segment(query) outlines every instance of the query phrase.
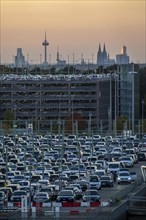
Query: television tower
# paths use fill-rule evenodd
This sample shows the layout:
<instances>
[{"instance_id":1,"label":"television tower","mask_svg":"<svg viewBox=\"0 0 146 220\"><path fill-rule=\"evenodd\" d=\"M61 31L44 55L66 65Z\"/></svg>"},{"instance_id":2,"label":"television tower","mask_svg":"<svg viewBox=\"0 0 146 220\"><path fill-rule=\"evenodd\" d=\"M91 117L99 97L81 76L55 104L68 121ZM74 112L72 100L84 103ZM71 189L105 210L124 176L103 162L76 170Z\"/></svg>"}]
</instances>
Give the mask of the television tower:
<instances>
[{"instance_id":1,"label":"television tower","mask_svg":"<svg viewBox=\"0 0 146 220\"><path fill-rule=\"evenodd\" d=\"M44 47L44 64L48 64L47 59L47 47L49 44L49 43L46 39L46 30L45 32L45 39L42 44Z\"/></svg>"}]
</instances>

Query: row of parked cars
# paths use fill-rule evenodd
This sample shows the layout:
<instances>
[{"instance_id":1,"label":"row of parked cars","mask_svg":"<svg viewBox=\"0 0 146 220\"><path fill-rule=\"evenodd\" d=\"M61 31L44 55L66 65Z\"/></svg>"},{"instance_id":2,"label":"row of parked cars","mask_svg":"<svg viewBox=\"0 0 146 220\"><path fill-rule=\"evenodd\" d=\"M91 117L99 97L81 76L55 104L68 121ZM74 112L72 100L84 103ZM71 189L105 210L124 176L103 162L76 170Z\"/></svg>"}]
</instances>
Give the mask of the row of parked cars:
<instances>
[{"instance_id":1,"label":"row of parked cars","mask_svg":"<svg viewBox=\"0 0 146 220\"><path fill-rule=\"evenodd\" d=\"M40 202L44 202L57 201L55 202L83 200L84 201L100 201L100 195L99 191L104 187L113 187L116 183L120 184L124 182L128 183L128 184L137 179L137 173L129 171L137 163L141 160L146 161L146 157L140 157L146 154L145 142L134 136L127 138L120 137L114 138L110 136L102 137L99 135L95 135L91 137L82 136L77 138L75 135L69 135L65 137L58 135L44 135L33 135L35 136L24 135L19 137L15 135L0 136L0 200L3 204L5 201L16 202L20 202L22 195L26 195L29 201Z\"/></svg>"}]
</instances>

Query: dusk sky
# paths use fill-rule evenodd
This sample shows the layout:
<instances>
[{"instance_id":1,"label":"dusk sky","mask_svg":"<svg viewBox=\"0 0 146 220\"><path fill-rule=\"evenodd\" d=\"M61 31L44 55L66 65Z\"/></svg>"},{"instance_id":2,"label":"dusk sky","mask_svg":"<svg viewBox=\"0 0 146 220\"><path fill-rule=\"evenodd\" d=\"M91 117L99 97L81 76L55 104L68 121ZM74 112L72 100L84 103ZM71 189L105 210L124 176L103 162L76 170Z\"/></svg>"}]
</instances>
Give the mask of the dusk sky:
<instances>
[{"instance_id":1,"label":"dusk sky","mask_svg":"<svg viewBox=\"0 0 146 220\"><path fill-rule=\"evenodd\" d=\"M68 60L69 55L69 62L73 63L73 54L76 62L80 62L82 53L85 60L86 61L92 62L92 53L93 55L93 62L96 63L96 59L99 43L101 43L101 48L105 42L107 51L110 55L110 57L115 59L116 54L120 53L120 48L125 44L127 48L127 52L130 57L130 61L143 63L146 62L146 0L106 0L108 1L100 0L79 0L65 0L67 1L59 0L0 0L0 14L1 16L0 20L1 46L0 50L2 63L8 63L13 62L13 56L16 55L16 49L21 47L26 58L29 53L29 60L34 63L40 63L40 54L42 54L42 60L44 60L44 49L42 45L46 29L47 39L49 41L48 52L48 61L54 63L56 59L57 47L58 45L61 57L61 58Z\"/></svg>"}]
</instances>

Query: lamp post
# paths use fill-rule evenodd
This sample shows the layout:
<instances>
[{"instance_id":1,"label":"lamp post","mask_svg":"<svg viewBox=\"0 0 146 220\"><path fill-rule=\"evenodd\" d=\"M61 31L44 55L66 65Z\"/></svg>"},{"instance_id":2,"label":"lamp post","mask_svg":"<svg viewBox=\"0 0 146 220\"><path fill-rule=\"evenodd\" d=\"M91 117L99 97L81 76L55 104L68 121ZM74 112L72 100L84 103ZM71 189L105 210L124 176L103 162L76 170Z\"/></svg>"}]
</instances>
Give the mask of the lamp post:
<instances>
[{"instance_id":1,"label":"lamp post","mask_svg":"<svg viewBox=\"0 0 146 220\"><path fill-rule=\"evenodd\" d=\"M89 116L88 125L88 135L90 138L91 134L91 120L92 114L93 113L89 112Z\"/></svg>"},{"instance_id":2,"label":"lamp post","mask_svg":"<svg viewBox=\"0 0 146 220\"><path fill-rule=\"evenodd\" d=\"M31 197L32 193L31 186L31 178L32 170L32 166L31 159L32 161L32 156L30 153L29 164L29 209L30 215L32 210L31 209Z\"/></svg>"},{"instance_id":3,"label":"lamp post","mask_svg":"<svg viewBox=\"0 0 146 220\"><path fill-rule=\"evenodd\" d=\"M14 106L14 118L13 125L15 135L16 133L16 126L17 128L16 121L16 115L17 107L15 103Z\"/></svg>"},{"instance_id":4,"label":"lamp post","mask_svg":"<svg viewBox=\"0 0 146 220\"><path fill-rule=\"evenodd\" d=\"M108 132L110 136L111 133L111 108L109 106L108 111Z\"/></svg>"},{"instance_id":5,"label":"lamp post","mask_svg":"<svg viewBox=\"0 0 146 220\"><path fill-rule=\"evenodd\" d=\"M117 134L117 75L115 75L115 138Z\"/></svg>"},{"instance_id":6,"label":"lamp post","mask_svg":"<svg viewBox=\"0 0 146 220\"><path fill-rule=\"evenodd\" d=\"M61 118L60 105L60 100L59 100L58 113L58 123L57 121L58 125L58 130L59 140L59 144L60 146L60 142L61 136L60 138L61 132Z\"/></svg>"},{"instance_id":7,"label":"lamp post","mask_svg":"<svg viewBox=\"0 0 146 220\"><path fill-rule=\"evenodd\" d=\"M131 114L130 116L131 107L129 102L129 129L128 127L129 131L129 137L130 135L130 128L131 130L130 120L131 116L130 118Z\"/></svg>"},{"instance_id":8,"label":"lamp post","mask_svg":"<svg viewBox=\"0 0 146 220\"><path fill-rule=\"evenodd\" d=\"M110 97L109 110L109 132L111 136L112 126L112 76L110 73Z\"/></svg>"},{"instance_id":9,"label":"lamp post","mask_svg":"<svg viewBox=\"0 0 146 220\"><path fill-rule=\"evenodd\" d=\"M144 128L144 101L143 98L141 103L142 105L142 136L143 138Z\"/></svg>"},{"instance_id":10,"label":"lamp post","mask_svg":"<svg viewBox=\"0 0 146 220\"><path fill-rule=\"evenodd\" d=\"M73 104L73 97L71 102L72 106L72 134L74 134L74 117Z\"/></svg>"}]
</instances>

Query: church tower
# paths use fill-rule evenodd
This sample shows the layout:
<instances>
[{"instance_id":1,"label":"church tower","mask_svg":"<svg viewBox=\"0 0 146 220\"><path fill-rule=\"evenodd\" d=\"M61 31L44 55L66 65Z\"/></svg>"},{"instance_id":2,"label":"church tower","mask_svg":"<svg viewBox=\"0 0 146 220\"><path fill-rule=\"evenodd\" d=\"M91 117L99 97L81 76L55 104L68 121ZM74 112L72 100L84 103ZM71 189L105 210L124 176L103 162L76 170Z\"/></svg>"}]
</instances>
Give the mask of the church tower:
<instances>
[{"instance_id":1,"label":"church tower","mask_svg":"<svg viewBox=\"0 0 146 220\"><path fill-rule=\"evenodd\" d=\"M101 47L99 43L99 48L97 54L97 65L100 66L104 66L108 64L108 55L106 49L105 44L104 42L103 51L101 51Z\"/></svg>"},{"instance_id":2,"label":"church tower","mask_svg":"<svg viewBox=\"0 0 146 220\"><path fill-rule=\"evenodd\" d=\"M97 63L99 66L102 65L103 61L101 47L99 43L99 48L97 54Z\"/></svg>"},{"instance_id":3,"label":"church tower","mask_svg":"<svg viewBox=\"0 0 146 220\"><path fill-rule=\"evenodd\" d=\"M103 55L102 53L103 57L103 66L106 62L107 64L107 52L105 47L105 43L103 49Z\"/></svg>"}]
</instances>

